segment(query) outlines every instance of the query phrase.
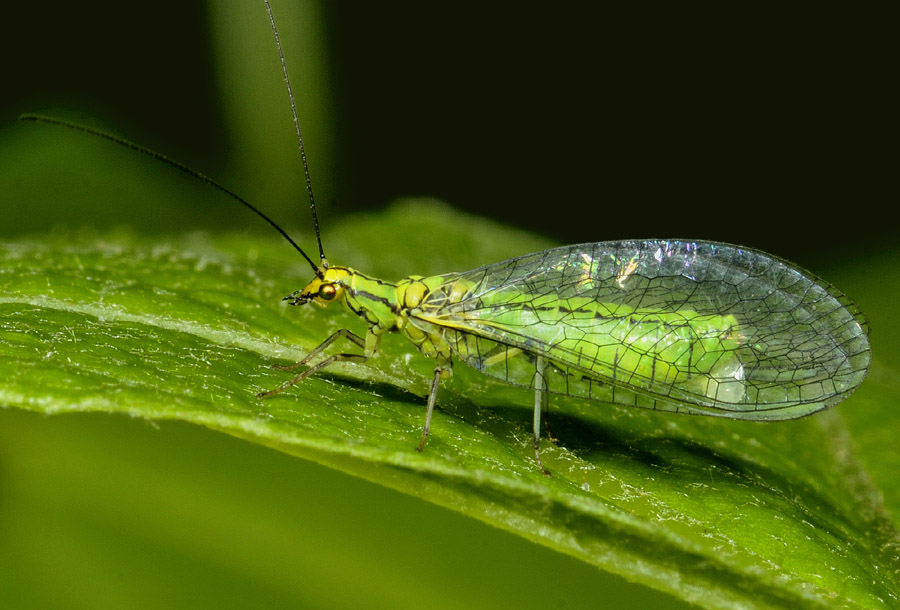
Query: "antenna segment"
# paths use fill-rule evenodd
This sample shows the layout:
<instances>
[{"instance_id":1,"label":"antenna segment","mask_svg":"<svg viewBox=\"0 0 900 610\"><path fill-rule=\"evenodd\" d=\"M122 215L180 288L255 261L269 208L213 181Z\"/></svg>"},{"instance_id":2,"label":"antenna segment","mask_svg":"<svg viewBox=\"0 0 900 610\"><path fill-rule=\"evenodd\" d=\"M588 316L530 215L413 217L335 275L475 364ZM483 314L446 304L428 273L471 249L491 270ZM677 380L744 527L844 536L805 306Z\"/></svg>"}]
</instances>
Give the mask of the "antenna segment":
<instances>
[{"instance_id":1,"label":"antenna segment","mask_svg":"<svg viewBox=\"0 0 900 610\"><path fill-rule=\"evenodd\" d=\"M328 267L321 240L311 179L295 101L293 94L282 46L269 0L265 0L266 10L272 27L289 99L303 167L308 195L321 262L322 269Z\"/></svg>"},{"instance_id":2,"label":"antenna segment","mask_svg":"<svg viewBox=\"0 0 900 610\"><path fill-rule=\"evenodd\" d=\"M102 138L164 163L197 179L216 189L241 203L255 213L275 229L308 261L317 276L321 277L322 271L290 236L270 218L253 205L232 191L205 175L162 154L120 137L102 131L50 117L31 114L24 114L19 116L19 120L42 122L68 128L77 131Z\"/></svg>"}]
</instances>

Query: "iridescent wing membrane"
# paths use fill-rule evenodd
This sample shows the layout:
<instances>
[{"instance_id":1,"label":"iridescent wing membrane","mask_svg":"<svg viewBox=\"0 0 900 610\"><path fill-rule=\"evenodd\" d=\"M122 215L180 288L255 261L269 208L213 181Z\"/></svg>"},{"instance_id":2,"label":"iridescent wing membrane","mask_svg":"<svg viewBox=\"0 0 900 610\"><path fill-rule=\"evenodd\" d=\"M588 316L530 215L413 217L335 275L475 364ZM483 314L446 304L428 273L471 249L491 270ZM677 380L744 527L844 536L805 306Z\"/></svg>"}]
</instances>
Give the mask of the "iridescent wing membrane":
<instances>
[{"instance_id":1,"label":"iridescent wing membrane","mask_svg":"<svg viewBox=\"0 0 900 610\"><path fill-rule=\"evenodd\" d=\"M849 299L825 282L781 260L755 250L712 242L648 240L583 244L552 249L457 274L449 274L410 317L413 324L437 325L456 356L476 369L512 384L534 387L537 367L546 360L544 375L550 392L629 406L751 420L776 420L800 417L839 403L863 381L871 359L865 318Z\"/></svg>"}]
</instances>

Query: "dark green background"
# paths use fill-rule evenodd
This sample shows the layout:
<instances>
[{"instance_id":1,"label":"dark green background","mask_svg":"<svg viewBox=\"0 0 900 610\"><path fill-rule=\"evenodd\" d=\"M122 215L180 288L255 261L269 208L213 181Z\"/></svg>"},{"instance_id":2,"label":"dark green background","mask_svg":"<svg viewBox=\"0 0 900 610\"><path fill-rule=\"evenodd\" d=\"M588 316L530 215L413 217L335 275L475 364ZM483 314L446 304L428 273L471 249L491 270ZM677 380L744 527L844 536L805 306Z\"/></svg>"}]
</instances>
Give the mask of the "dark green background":
<instances>
[{"instance_id":1,"label":"dark green background","mask_svg":"<svg viewBox=\"0 0 900 610\"><path fill-rule=\"evenodd\" d=\"M435 195L459 207L540 231L568 243L630 237L666 236L716 239L756 246L808 265L820 254L840 260L848 249L897 233L884 209L895 200L886 145L896 139L896 96L891 85L892 62L884 15L843 9L722 10L649 7L587 8L577 5L523 7L508 3L323 2L316 24L325 35L322 65L333 88L322 122L308 110L301 118L309 138L327 139L339 154L332 158L310 152L321 206L337 212L378 208L400 195ZM242 193L271 192L272 186L229 179L242 144L225 125L229 92L215 74L216 55L209 45L218 28L206 18L215 3L162 1L138 6L111 2L43 3L39 17L27 6L7 8L9 34L0 43L4 65L0 112L3 118L60 103L106 120L110 127L214 175ZM297 95L311 95L302 72L293 56ZM290 135L289 118L278 132L255 134L263 142ZM289 44L304 35L286 18L283 37ZM226 215L213 221L243 223L246 217ZM273 41L263 33L255 43L269 50ZM287 203L262 201L295 216ZM278 70L273 56L263 69Z\"/></svg>"},{"instance_id":2,"label":"dark green background","mask_svg":"<svg viewBox=\"0 0 900 610\"><path fill-rule=\"evenodd\" d=\"M300 110L325 223L340 213L380 207L399 195L427 195L570 242L641 236L703 237L754 245L813 267L870 251L897 234L884 209L895 201L884 142L895 142L890 58L879 15L835 13L674 12L642 6L631 11L564 8L524 9L515 5L328 2L314 27L327 35L314 61L328 77L330 94L293 71L295 93L312 98ZM228 437L178 424L162 424L162 433L143 423L96 416L49 419L0 410L0 507L6 534L2 556L10 607L114 607L134 595L150 608L176 599L188 606L244 607L290 605L299 597L311 607L409 600L409 607L495 607L505 601L520 607L585 607L601 599L612 607L649 607L676 603L466 518ZM5 9L0 96L1 234L10 236L64 226L131 224L144 233L258 226L243 210L204 187L123 150L50 128L14 123L19 111L62 114L121 133L217 178L290 225L308 226L292 153L290 122L261 2L245 34L222 31L222 22L244 25L219 3L157 2L146 4L51 2ZM274 85L265 91L223 68L215 41L236 36L270 54L256 66ZM283 112L270 132L254 123L269 116L269 104ZM281 20L282 37L289 45L299 37L297 24ZM114 466L121 469L106 481L94 479Z\"/></svg>"}]
</instances>

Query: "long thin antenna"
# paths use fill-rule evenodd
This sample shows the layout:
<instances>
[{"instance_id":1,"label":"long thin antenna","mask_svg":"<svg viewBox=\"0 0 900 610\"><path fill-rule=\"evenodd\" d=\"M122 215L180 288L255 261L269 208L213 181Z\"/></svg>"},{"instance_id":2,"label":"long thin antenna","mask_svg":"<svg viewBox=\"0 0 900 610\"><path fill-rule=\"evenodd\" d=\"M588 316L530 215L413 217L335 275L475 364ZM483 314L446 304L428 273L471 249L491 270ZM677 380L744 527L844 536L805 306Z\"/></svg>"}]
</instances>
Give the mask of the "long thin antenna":
<instances>
[{"instance_id":1,"label":"long thin antenna","mask_svg":"<svg viewBox=\"0 0 900 610\"><path fill-rule=\"evenodd\" d=\"M293 94L282 46L269 0L265 0L266 9L272 27L286 86L298 141L308 194L321 261L323 268L327 268L328 264L323 249L317 216L311 179L295 101Z\"/></svg>"},{"instance_id":2,"label":"long thin antenna","mask_svg":"<svg viewBox=\"0 0 900 610\"><path fill-rule=\"evenodd\" d=\"M24 114L17 117L22 120L42 122L68 128L77 131L102 138L162 162L195 178L220 191L244 205L264 220L275 229L308 261L316 275L321 278L322 271L290 236L270 218L250 203L232 191L205 175L162 154L117 136L81 125L46 116L30 114Z\"/></svg>"}]
</instances>

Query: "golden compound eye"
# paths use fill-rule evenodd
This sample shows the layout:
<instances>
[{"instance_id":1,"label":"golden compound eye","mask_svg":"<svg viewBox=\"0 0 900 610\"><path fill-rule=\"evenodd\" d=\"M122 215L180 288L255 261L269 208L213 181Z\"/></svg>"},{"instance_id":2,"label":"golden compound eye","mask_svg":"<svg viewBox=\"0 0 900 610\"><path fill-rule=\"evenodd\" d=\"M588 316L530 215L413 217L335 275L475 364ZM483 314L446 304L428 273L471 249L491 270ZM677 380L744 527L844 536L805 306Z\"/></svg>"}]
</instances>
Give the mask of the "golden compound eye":
<instances>
[{"instance_id":1,"label":"golden compound eye","mask_svg":"<svg viewBox=\"0 0 900 610\"><path fill-rule=\"evenodd\" d=\"M333 300L337 293L337 288L332 284L323 284L319 289L318 294L318 298L327 301Z\"/></svg>"}]
</instances>

